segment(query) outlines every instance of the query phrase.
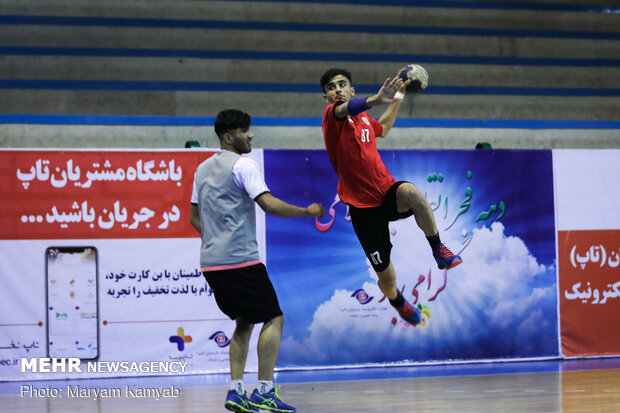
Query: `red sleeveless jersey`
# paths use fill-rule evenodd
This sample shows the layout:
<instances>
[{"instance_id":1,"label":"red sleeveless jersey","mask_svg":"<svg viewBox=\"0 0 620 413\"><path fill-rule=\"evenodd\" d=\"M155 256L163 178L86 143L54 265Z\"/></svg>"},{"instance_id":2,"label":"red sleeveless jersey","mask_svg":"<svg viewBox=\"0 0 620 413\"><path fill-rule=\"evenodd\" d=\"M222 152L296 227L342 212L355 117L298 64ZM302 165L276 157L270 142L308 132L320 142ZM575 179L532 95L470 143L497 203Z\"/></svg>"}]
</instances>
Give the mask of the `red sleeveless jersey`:
<instances>
[{"instance_id":1,"label":"red sleeveless jersey","mask_svg":"<svg viewBox=\"0 0 620 413\"><path fill-rule=\"evenodd\" d=\"M382 130L381 124L365 112L354 116L348 115L344 120L338 120L334 117L333 108L340 103L335 103L327 106L323 115L322 126L326 149L331 162L339 178L337 193L343 202L359 208L364 208L380 206L387 191L396 181L391 175L382 161L376 146L376 136L381 134Z\"/></svg>"}]
</instances>

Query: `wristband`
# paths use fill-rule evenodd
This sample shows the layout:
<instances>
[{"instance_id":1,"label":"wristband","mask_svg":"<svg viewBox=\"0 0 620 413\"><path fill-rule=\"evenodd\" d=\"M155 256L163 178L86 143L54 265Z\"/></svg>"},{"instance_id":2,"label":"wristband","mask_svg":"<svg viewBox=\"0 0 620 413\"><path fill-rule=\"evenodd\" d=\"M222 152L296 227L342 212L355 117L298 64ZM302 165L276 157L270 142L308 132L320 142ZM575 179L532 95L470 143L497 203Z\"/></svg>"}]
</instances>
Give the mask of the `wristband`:
<instances>
[{"instance_id":1,"label":"wristband","mask_svg":"<svg viewBox=\"0 0 620 413\"><path fill-rule=\"evenodd\" d=\"M348 101L348 112L349 114L354 116L359 114L371 108L368 106L366 102L367 98L354 98Z\"/></svg>"}]
</instances>

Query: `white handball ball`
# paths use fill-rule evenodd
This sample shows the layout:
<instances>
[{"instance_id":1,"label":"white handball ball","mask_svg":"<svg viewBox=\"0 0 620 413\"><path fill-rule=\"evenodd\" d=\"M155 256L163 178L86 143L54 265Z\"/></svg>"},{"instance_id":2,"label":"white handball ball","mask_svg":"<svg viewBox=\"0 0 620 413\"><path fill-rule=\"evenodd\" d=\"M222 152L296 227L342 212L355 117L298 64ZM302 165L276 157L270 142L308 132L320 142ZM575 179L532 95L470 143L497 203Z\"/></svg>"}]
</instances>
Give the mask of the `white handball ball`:
<instances>
[{"instance_id":1,"label":"white handball ball","mask_svg":"<svg viewBox=\"0 0 620 413\"><path fill-rule=\"evenodd\" d=\"M411 81L407 88L407 91L415 93L425 90L428 84L428 74L426 70L421 66L417 64L411 64L404 67L400 74L400 76L404 81L411 80Z\"/></svg>"}]
</instances>

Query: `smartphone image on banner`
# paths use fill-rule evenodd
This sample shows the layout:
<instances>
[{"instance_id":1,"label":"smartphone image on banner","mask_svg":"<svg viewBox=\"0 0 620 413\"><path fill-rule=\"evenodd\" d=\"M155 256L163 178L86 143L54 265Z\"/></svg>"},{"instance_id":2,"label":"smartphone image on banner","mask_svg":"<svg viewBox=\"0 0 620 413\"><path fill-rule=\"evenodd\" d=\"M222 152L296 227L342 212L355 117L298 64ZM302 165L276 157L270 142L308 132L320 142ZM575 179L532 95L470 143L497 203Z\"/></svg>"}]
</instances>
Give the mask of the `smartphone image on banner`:
<instances>
[{"instance_id":1,"label":"smartphone image on banner","mask_svg":"<svg viewBox=\"0 0 620 413\"><path fill-rule=\"evenodd\" d=\"M47 341L48 357L75 357L85 360L93 360L99 358L99 322L98 299L98 254L95 247L48 247L45 253L47 301Z\"/></svg>"}]
</instances>

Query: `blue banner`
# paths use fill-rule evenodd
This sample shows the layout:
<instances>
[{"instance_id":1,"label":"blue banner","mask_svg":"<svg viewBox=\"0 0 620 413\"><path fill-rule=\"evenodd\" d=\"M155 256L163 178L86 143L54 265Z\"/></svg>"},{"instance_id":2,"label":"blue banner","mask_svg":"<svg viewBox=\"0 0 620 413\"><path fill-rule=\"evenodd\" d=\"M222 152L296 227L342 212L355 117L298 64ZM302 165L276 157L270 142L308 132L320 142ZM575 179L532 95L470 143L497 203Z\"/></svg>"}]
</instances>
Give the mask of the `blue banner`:
<instances>
[{"instance_id":1,"label":"blue banner","mask_svg":"<svg viewBox=\"0 0 620 413\"><path fill-rule=\"evenodd\" d=\"M336 196L337 177L324 150L264 150L265 180L275 196L293 204L304 205L320 201L329 213L315 222L307 218L289 219L266 216L267 265L286 318L278 367L308 367L462 360L478 360L558 357L558 337L553 180L551 151L515 150L384 150L379 153L395 179L411 181L424 193L434 212L442 240L454 253L462 256L464 263L451 271L438 270L427 241L413 217L391 223L392 260L397 274L397 283L406 299L429 307L431 315L425 326L412 327L401 320L377 286L377 276L367 260L352 228L346 207Z\"/></svg>"}]
</instances>

